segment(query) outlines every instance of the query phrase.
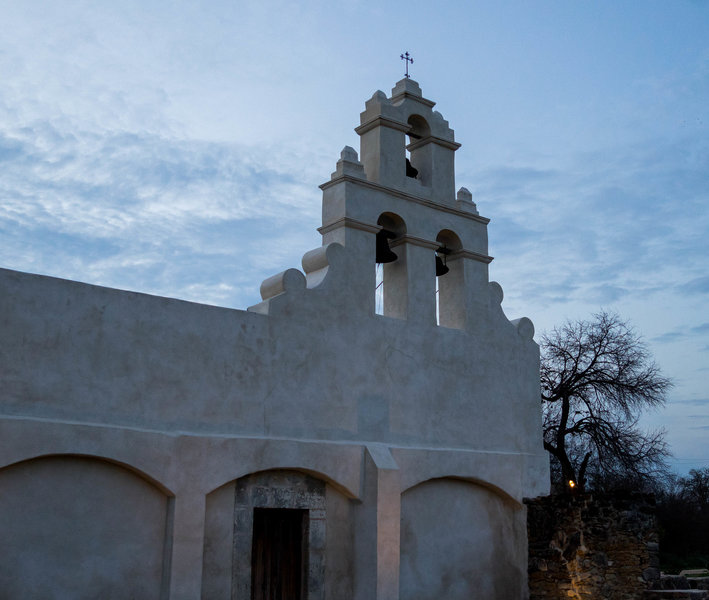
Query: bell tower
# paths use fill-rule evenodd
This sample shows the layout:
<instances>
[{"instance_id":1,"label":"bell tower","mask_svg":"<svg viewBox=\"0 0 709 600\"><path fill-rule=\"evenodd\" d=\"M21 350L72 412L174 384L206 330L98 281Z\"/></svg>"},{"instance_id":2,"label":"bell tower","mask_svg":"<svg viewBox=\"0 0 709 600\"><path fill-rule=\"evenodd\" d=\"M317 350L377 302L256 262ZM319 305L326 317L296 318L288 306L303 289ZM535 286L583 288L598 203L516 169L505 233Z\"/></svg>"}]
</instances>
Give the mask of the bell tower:
<instances>
[{"instance_id":1,"label":"bell tower","mask_svg":"<svg viewBox=\"0 0 709 600\"><path fill-rule=\"evenodd\" d=\"M438 111L432 111L436 103L424 98L418 83L405 77L393 87L391 99L379 90L366 102L365 109L360 116L361 125L354 130L360 135L360 155L368 180L387 186L397 188L438 202L452 204L454 199L454 153L460 146L454 139L454 133ZM406 163L406 152L411 153L408 159L417 175L407 174Z\"/></svg>"},{"instance_id":2,"label":"bell tower","mask_svg":"<svg viewBox=\"0 0 709 600\"><path fill-rule=\"evenodd\" d=\"M423 97L419 83L405 77L394 86L390 97L378 90L366 102L356 131L360 137L360 155L351 147L344 148L330 181L320 186L323 191L323 223L320 229L324 246L334 241L344 245L355 259L349 266L351 292L360 310L374 312L375 264L383 261L383 315L426 326L438 325L458 329L475 328L480 311L489 303L488 265L492 258L487 255L487 219L480 216L468 190L463 187L455 194L454 154L460 146L455 140L453 131L440 113L433 110L435 103Z\"/></svg>"}]
</instances>

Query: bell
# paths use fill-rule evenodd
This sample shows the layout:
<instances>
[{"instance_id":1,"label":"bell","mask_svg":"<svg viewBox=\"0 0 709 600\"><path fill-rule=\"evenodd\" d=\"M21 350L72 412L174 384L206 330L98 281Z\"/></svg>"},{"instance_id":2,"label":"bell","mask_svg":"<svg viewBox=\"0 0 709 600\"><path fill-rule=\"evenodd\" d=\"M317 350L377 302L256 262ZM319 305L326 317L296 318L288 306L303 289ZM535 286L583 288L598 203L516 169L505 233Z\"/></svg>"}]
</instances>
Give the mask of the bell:
<instances>
[{"instance_id":1,"label":"bell","mask_svg":"<svg viewBox=\"0 0 709 600\"><path fill-rule=\"evenodd\" d=\"M439 277L447 274L450 270L440 257L437 254L435 258L436 272L436 276Z\"/></svg>"},{"instance_id":2,"label":"bell","mask_svg":"<svg viewBox=\"0 0 709 600\"><path fill-rule=\"evenodd\" d=\"M398 257L390 248L387 240L395 238L396 236L393 232L383 229L376 234L376 263L388 263L396 261Z\"/></svg>"},{"instance_id":3,"label":"bell","mask_svg":"<svg viewBox=\"0 0 709 600\"><path fill-rule=\"evenodd\" d=\"M417 178L419 170L414 167L413 166L408 158L406 158L406 176L412 178Z\"/></svg>"}]
</instances>

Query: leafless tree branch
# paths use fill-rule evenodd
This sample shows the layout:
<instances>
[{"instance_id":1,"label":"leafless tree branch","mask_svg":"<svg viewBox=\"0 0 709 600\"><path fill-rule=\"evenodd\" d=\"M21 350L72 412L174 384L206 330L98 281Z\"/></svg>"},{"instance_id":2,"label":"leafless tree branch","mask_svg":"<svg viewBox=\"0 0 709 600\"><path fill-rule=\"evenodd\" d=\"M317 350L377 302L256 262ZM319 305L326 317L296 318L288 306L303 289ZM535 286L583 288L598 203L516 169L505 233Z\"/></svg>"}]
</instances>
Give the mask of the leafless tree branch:
<instances>
[{"instance_id":1,"label":"leafless tree branch","mask_svg":"<svg viewBox=\"0 0 709 600\"><path fill-rule=\"evenodd\" d=\"M665 467L664 459L669 455L663 431L643 432L638 425L639 416L645 410L662 406L672 381L662 375L645 344L632 328L615 314L601 311L588 321L567 322L542 337L541 388L544 421L543 426L545 448L550 452L558 466L557 479L561 482L574 481L580 490L587 484L589 473L598 478L618 477L646 478Z\"/></svg>"}]
</instances>

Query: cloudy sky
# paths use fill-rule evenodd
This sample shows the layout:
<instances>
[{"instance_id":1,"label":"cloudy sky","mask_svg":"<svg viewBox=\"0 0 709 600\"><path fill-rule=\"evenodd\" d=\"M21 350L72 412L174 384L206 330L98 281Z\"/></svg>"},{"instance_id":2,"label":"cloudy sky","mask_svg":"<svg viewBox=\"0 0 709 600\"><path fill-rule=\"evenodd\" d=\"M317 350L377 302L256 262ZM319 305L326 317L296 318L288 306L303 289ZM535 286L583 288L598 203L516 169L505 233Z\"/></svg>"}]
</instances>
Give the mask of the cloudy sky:
<instances>
[{"instance_id":1,"label":"cloudy sky","mask_svg":"<svg viewBox=\"0 0 709 600\"><path fill-rule=\"evenodd\" d=\"M504 308L509 317L530 316L540 333L567 319L586 318L603 307L629 319L646 340L663 370L675 383L666 408L646 419L647 426L666 426L678 473L709 463L709 1L669 0L389 2L162 1L0 1L0 266L237 308L257 303L261 279L298 264L304 252L319 245L320 184L328 179L343 145L359 146L354 130L365 101L378 88L388 93L404 71L398 54L408 49L415 58L411 73L457 133L457 185L469 187L481 213L490 218L491 276L505 288Z\"/></svg>"}]
</instances>

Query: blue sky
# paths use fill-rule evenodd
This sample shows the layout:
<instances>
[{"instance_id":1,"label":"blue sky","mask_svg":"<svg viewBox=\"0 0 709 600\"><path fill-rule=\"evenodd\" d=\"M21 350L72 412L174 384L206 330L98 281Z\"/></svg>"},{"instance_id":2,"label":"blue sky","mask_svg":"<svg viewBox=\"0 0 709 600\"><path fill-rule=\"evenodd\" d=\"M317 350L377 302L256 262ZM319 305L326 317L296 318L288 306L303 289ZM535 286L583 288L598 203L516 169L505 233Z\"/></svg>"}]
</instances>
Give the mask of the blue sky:
<instances>
[{"instance_id":1,"label":"blue sky","mask_svg":"<svg viewBox=\"0 0 709 600\"><path fill-rule=\"evenodd\" d=\"M378 88L388 93L404 71L398 54L408 49L414 57L412 75L455 130L461 149L456 153L457 185L469 187L481 213L490 218L491 275L505 290L504 308L509 317L530 316L539 333L567 319L586 318L603 307L629 319L649 344L664 372L676 382L666 408L644 419L649 427L666 426L678 472L709 465L709 27L709 2L701 0L487 2L160 2L47 2L0 0L0 266L238 308L257 303L261 279L299 263L303 252L319 245L320 184L328 179L344 144L359 148L355 128L365 101Z\"/></svg>"}]
</instances>

